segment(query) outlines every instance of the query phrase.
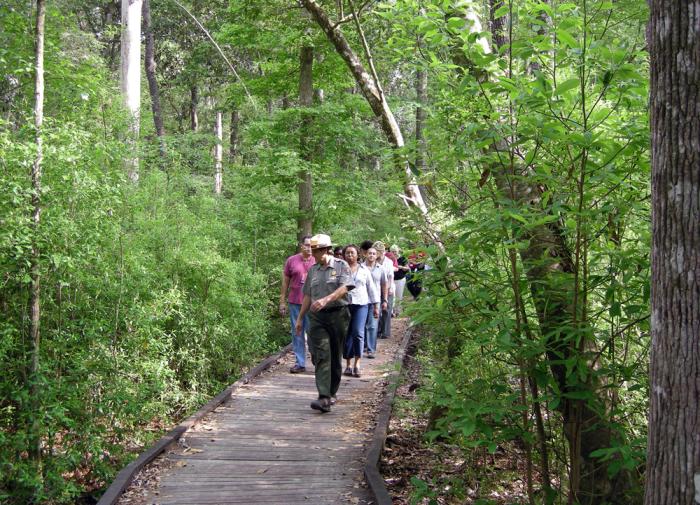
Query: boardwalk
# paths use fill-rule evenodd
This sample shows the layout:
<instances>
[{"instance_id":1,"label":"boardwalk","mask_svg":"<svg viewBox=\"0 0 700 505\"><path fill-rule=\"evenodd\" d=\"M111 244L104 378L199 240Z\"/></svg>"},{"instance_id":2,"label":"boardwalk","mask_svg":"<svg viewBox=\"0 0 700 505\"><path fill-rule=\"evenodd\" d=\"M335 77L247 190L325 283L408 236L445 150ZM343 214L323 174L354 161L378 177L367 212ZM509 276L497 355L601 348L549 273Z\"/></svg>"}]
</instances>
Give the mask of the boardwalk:
<instances>
[{"instance_id":1,"label":"boardwalk","mask_svg":"<svg viewBox=\"0 0 700 505\"><path fill-rule=\"evenodd\" d=\"M293 359L290 353L278 364L238 390L233 396L182 437L178 447L166 453L140 475L120 500L119 505L158 505L253 504L370 504L373 500L362 478L365 456L374 428L376 406L383 396L385 379L406 324L400 319L394 324L394 338L381 341L377 360L363 360L362 378L344 377L338 395L338 403L328 415L309 409L309 404L316 396L313 368L309 365L305 374L291 375L288 371Z\"/></svg>"}]
</instances>

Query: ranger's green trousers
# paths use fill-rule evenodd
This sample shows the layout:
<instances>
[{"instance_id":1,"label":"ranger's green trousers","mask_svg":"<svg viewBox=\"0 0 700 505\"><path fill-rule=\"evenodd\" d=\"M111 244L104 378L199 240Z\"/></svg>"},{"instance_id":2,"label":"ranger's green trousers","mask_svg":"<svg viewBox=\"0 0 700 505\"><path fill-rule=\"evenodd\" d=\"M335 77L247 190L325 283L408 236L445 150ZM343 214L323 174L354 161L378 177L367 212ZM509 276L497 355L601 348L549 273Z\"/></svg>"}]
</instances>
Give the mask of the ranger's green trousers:
<instances>
[{"instance_id":1,"label":"ranger's green trousers","mask_svg":"<svg viewBox=\"0 0 700 505\"><path fill-rule=\"evenodd\" d=\"M329 311L309 312L309 345L313 363L315 368L315 377L319 398L333 396L337 393L342 377L342 353L350 319L348 307L342 307L337 310Z\"/></svg>"}]
</instances>

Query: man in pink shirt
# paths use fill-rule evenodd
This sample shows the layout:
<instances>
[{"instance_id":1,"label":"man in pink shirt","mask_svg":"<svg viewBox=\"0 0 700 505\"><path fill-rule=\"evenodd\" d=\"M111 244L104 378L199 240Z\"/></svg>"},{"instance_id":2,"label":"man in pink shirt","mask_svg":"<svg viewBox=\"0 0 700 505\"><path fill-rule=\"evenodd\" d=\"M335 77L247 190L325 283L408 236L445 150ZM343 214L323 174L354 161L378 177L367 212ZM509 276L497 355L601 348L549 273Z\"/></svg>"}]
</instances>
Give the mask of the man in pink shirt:
<instances>
[{"instance_id":1,"label":"man in pink shirt","mask_svg":"<svg viewBox=\"0 0 700 505\"><path fill-rule=\"evenodd\" d=\"M303 300L303 286L310 268L315 264L315 260L311 253L311 236L303 236L300 241L300 253L290 256L286 261L283 272L279 306L279 311L282 316L289 314L291 325L292 345L295 356L295 365L290 369L290 373L298 373L305 372L305 363L306 351L305 336L308 329L308 316L304 316L303 331L296 335L295 326Z\"/></svg>"}]
</instances>

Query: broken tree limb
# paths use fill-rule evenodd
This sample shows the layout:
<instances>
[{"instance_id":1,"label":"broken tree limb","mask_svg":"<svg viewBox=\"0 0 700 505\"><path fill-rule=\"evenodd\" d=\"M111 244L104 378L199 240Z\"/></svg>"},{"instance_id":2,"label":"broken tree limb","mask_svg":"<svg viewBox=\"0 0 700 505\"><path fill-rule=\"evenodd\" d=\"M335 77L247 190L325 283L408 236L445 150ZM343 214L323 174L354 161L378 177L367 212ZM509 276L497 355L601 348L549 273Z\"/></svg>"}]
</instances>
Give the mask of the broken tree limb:
<instances>
[{"instance_id":1,"label":"broken tree limb","mask_svg":"<svg viewBox=\"0 0 700 505\"><path fill-rule=\"evenodd\" d=\"M395 149L395 165L404 172L404 185L405 201L418 210L424 222L426 233L444 255L445 248L438 230L431 217L426 204L420 192L417 181L407 161L397 151L406 145L401 130L388 104L384 95L378 87L379 81L375 81L349 43L336 23L332 22L326 13L316 0L300 0L305 9L309 12L335 48L340 57L344 60L376 117L379 118L382 129L389 141ZM371 54L366 46L367 57L371 59Z\"/></svg>"}]
</instances>

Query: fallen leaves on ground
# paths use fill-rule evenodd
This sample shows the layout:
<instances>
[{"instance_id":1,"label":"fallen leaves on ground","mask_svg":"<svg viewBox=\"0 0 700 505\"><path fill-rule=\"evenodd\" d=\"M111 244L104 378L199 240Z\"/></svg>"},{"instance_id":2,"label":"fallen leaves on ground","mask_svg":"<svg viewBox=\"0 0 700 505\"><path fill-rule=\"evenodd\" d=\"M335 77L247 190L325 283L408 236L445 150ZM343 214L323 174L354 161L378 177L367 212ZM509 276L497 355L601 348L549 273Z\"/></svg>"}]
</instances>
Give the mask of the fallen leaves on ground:
<instances>
[{"instance_id":1,"label":"fallen leaves on ground","mask_svg":"<svg viewBox=\"0 0 700 505\"><path fill-rule=\"evenodd\" d=\"M448 444L428 443L424 435L428 424L428 412L419 408L398 409L394 408L380 463L380 470L394 505L427 505L431 503L442 505L468 505L484 499L495 505L527 504L524 457L514 448L499 449L495 455L490 455L484 448L471 450L467 455L464 448ZM410 404L418 401L417 392L420 388L421 378L420 362L414 358L415 348L410 348L404 363L403 381L397 389L396 399ZM419 478L425 485L423 495L431 495L415 500L420 491L413 478Z\"/></svg>"}]
</instances>

